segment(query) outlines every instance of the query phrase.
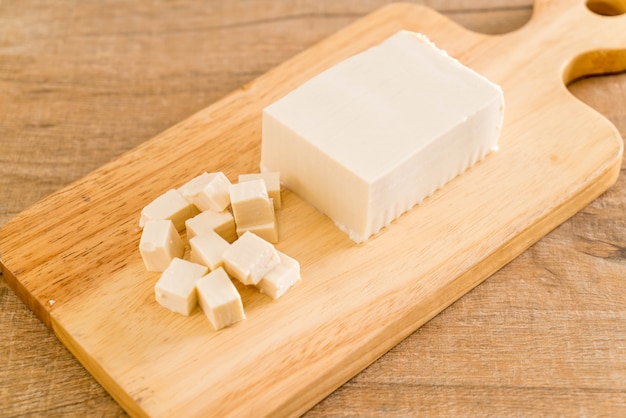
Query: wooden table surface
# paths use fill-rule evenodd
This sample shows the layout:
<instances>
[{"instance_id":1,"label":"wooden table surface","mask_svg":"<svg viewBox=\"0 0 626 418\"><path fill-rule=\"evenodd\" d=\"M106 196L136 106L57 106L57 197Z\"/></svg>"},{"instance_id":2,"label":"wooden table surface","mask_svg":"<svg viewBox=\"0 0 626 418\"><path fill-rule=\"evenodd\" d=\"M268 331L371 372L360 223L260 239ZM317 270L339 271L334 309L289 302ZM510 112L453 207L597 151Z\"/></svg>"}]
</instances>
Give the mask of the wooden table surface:
<instances>
[{"instance_id":1,"label":"wooden table surface","mask_svg":"<svg viewBox=\"0 0 626 418\"><path fill-rule=\"evenodd\" d=\"M317 0L292 2L268 0L206 1L193 0L149 1L22 1L0 2L0 226L25 208L180 121L323 38L388 2L381 0ZM626 176L624 170L610 190L314 407L309 416L407 416L509 415L626 416ZM124 412L44 325L22 303L0 275L0 416L125 416ZM531 0L434 0L423 2L470 29L487 33L503 33L521 27L532 15ZM569 87L573 94L607 116L626 137L626 73L577 81Z\"/></svg>"}]
</instances>

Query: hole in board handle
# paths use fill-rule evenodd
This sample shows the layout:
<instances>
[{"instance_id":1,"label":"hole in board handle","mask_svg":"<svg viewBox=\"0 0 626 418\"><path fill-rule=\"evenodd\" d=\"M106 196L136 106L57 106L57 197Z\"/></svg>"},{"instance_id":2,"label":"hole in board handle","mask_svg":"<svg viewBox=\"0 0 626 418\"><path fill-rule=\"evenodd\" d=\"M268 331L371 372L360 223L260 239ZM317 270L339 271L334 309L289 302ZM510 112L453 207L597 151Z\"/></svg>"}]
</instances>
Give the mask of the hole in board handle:
<instances>
[{"instance_id":1,"label":"hole in board handle","mask_svg":"<svg viewBox=\"0 0 626 418\"><path fill-rule=\"evenodd\" d=\"M626 0L588 0L586 3L587 8L594 13L599 15L606 16L618 16L626 13Z\"/></svg>"}]
</instances>

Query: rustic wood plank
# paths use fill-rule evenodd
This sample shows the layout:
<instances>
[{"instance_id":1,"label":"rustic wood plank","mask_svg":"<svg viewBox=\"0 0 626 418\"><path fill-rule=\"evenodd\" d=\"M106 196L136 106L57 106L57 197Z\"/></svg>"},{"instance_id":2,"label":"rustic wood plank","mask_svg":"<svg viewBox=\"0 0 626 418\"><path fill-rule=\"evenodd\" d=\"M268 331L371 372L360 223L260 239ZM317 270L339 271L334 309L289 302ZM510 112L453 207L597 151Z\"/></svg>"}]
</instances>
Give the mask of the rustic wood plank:
<instances>
[{"instance_id":1,"label":"rustic wood plank","mask_svg":"<svg viewBox=\"0 0 626 418\"><path fill-rule=\"evenodd\" d=\"M3 93L0 104L4 110L0 127L0 207L0 225L30 204L147 139L313 43L380 5L372 2L342 2L341 6L306 4L294 14L301 17L281 19L272 25L255 24L245 30L238 19L244 9L264 13L266 2L242 2L240 7L223 7L212 15L219 26L223 18L230 25L222 31L198 26L181 35L180 22L199 22L208 16L191 2L177 2L178 12L173 15L144 7L140 17L123 17L131 6L115 4L119 12L106 12L110 4L69 8L57 2L54 7L17 2L0 6L0 18L15 23L0 33L0 82ZM624 277L623 234L623 175L614 188L540 243L549 245L533 248L423 328L313 410L311 414L382 411L391 403L397 414L420 411L420 404L431 404L431 414L445 414L441 406L474 406L479 414L495 404L503 414L524 410L537 397L537 412L569 411L579 404L593 412L604 406L606 411L624 411L624 387L615 384L624 380L623 322L599 328L587 346L582 335L573 330L572 320L590 332L606 315L623 316L623 290L618 279ZM0 404L11 406L3 414L87 415L96 409L106 415L123 413L0 280L2 351L12 355L0 357ZM518 366L504 378L536 368L524 359L534 345L511 341L511 334L500 325L507 318L515 315L532 342L543 342L539 336L561 329L564 342L574 338L575 344L556 345L539 360L552 377L559 356L574 360L564 380L549 380L552 390L491 388L489 401L479 404L481 391L459 385L453 373L464 365L464 354L445 351L449 344L459 346L469 334L509 347L503 356ZM496 17L456 8L459 2L430 2L470 28L504 32L529 16L529 2L509 14L506 3ZM425 391L401 382L385 383L399 370L408 375L419 374L429 359L441 352L448 353L441 366L456 360L447 372L448 382L434 399ZM624 107L624 76L578 83L575 91L608 115ZM175 64L164 58L185 41L198 46L196 39L217 33L223 48L204 49L221 58L210 71L196 62L195 48L185 49ZM569 296L570 288L588 275L598 277L601 287L591 281L585 294L545 308L546 290L562 289L555 296ZM585 391L576 389L592 366L613 365L606 384ZM258 51L251 39L268 30L282 32L269 50ZM516 310L500 299L502 292L511 293L510 282L525 278L514 299L528 309ZM379 364L382 384L358 381ZM532 288L547 280L543 265L557 272L555 285ZM123 33L130 23L145 24L150 29ZM45 41L43 37L63 34L73 42ZM576 242L565 263L553 255L571 247ZM74 24L63 28L58 22L69 13ZM610 293L612 313L603 313L607 300L603 293ZM19 22L33 29L22 37ZM92 49L105 52L84 59ZM613 119L624 136L625 125ZM127 49L126 39L134 40L133 48ZM467 320L467 327L449 327ZM397 362L385 370L386 359ZM577 368L574 359L588 362ZM474 381L480 383L483 376L477 372ZM276 16L284 11L274 4ZM579 259L587 251L596 255ZM197 69L189 76L184 68ZM607 402L607 393L616 396ZM150 64L141 70L140 63Z\"/></svg>"}]
</instances>

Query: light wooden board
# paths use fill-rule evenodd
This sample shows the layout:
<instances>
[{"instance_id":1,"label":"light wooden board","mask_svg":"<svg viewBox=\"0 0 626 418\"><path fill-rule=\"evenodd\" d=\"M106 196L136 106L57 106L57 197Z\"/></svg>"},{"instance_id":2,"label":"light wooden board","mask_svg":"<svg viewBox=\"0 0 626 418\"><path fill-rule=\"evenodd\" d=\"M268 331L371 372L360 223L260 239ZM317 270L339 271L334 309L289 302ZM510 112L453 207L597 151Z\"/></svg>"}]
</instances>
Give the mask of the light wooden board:
<instances>
[{"instance_id":1,"label":"light wooden board","mask_svg":"<svg viewBox=\"0 0 626 418\"><path fill-rule=\"evenodd\" d=\"M133 415L252 414L294 414L304 411L609 187L618 175L623 142L610 122L570 96L563 82L583 74L626 69L624 18L603 19L588 12L581 0L538 3L532 20L525 28L504 36L490 37L467 32L429 9L405 5L393 5L365 18L108 165L30 208L0 229L0 251L3 272L11 286L122 405ZM242 290L248 320L218 333L212 332L201 312L186 318L165 311L153 301L152 287L158 275L145 273L137 248L140 232L136 226L140 208L168 188L177 186L202 171L223 170L233 181L239 173L257 170L260 140L260 109L300 83L343 58L375 44L402 28L422 32L451 54L504 87L507 106L501 149L363 245L354 245L325 218L288 191L284 192L285 205L279 214L281 241L277 248L301 260L303 280L283 298L275 302L249 289Z\"/></svg>"}]
</instances>

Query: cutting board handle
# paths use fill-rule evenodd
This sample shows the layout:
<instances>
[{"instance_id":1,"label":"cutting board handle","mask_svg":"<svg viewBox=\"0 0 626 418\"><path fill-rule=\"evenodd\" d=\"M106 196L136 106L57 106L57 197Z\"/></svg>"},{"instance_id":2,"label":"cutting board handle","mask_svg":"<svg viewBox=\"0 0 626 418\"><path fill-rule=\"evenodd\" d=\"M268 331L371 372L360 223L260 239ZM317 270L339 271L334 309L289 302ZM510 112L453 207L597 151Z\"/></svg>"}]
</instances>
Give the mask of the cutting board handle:
<instances>
[{"instance_id":1,"label":"cutting board handle","mask_svg":"<svg viewBox=\"0 0 626 418\"><path fill-rule=\"evenodd\" d=\"M540 47L554 51L570 51L571 57L565 61L562 70L562 80L567 84L578 78L589 75L608 74L626 71L626 0L536 0L533 15L530 22L521 32L526 36L531 32L537 31L555 35L554 37L545 37L545 44Z\"/></svg>"}]
</instances>

